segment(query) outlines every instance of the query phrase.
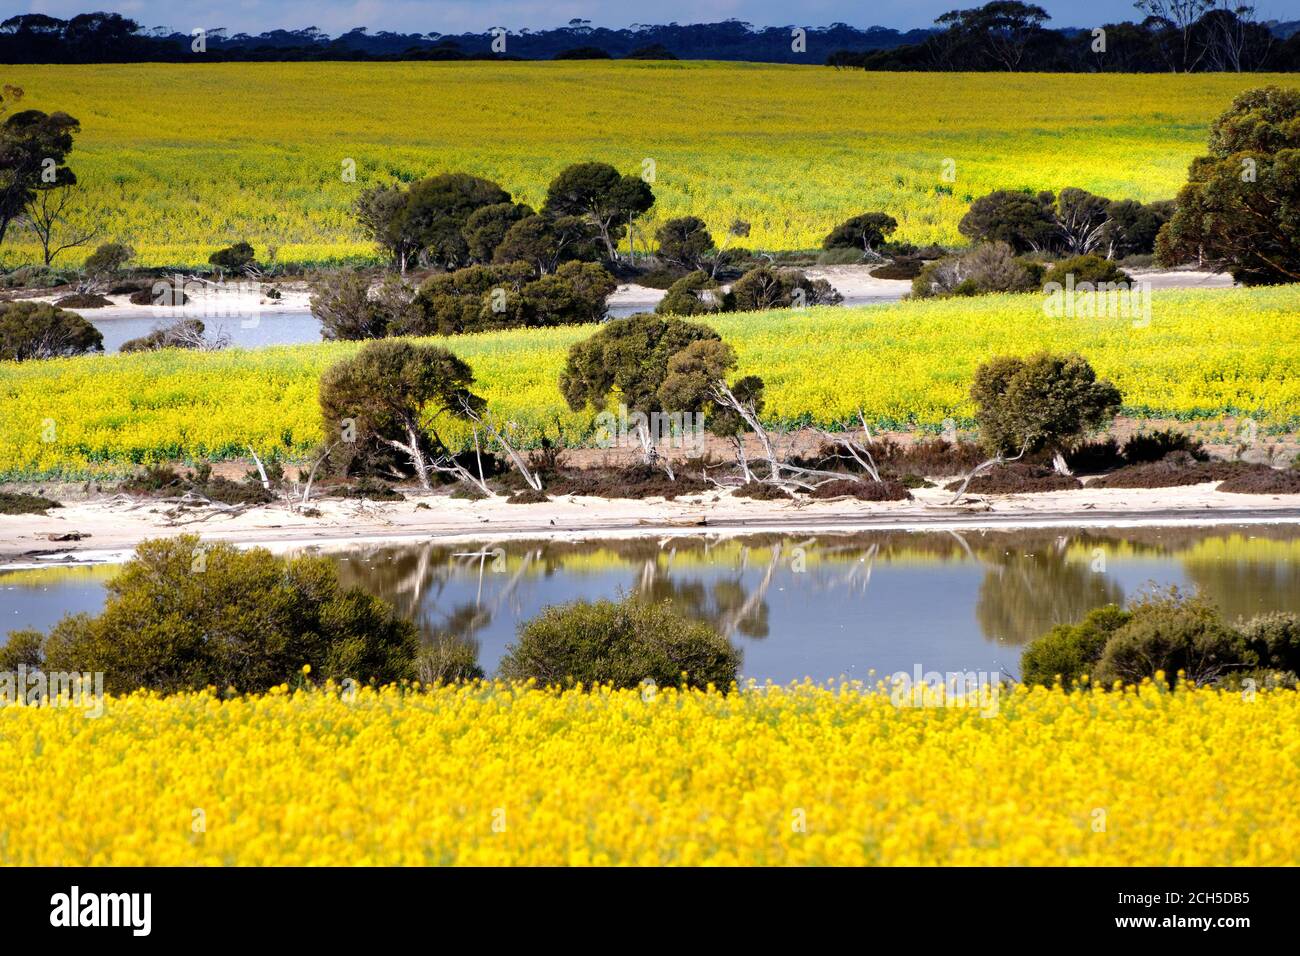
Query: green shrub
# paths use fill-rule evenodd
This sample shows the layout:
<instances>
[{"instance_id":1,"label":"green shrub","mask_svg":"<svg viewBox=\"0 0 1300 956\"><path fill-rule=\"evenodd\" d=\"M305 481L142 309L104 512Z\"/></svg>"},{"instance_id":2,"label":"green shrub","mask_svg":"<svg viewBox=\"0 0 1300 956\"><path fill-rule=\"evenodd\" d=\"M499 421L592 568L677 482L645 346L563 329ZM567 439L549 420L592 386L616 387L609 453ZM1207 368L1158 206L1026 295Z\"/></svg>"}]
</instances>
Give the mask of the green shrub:
<instances>
[{"instance_id":1,"label":"green shrub","mask_svg":"<svg viewBox=\"0 0 1300 956\"><path fill-rule=\"evenodd\" d=\"M718 283L703 271L695 271L674 282L655 308L655 314L687 316L717 312L723 307L725 300Z\"/></svg>"},{"instance_id":2,"label":"green shrub","mask_svg":"<svg viewBox=\"0 0 1300 956\"><path fill-rule=\"evenodd\" d=\"M24 300L0 303L0 360L21 361L73 356L93 351L103 351L102 335L93 325L76 313L63 310L48 304Z\"/></svg>"},{"instance_id":3,"label":"green shrub","mask_svg":"<svg viewBox=\"0 0 1300 956\"><path fill-rule=\"evenodd\" d=\"M517 642L509 646L500 666L500 677L509 680L535 679L543 685L558 685L611 683L618 688L634 688L649 680L657 685L703 687L710 683L725 689L737 678L741 654L710 625L681 617L667 604L650 604L629 599L622 601L579 602L550 607L520 628Z\"/></svg>"},{"instance_id":4,"label":"green shrub","mask_svg":"<svg viewBox=\"0 0 1300 956\"><path fill-rule=\"evenodd\" d=\"M241 241L210 254L209 263L219 268L231 271L237 271L254 262L254 248L246 241Z\"/></svg>"},{"instance_id":5,"label":"green shrub","mask_svg":"<svg viewBox=\"0 0 1300 956\"><path fill-rule=\"evenodd\" d=\"M1296 673L1300 673L1300 617L1292 613L1276 612L1257 616L1237 626L1243 640L1247 662L1259 668Z\"/></svg>"},{"instance_id":6,"label":"green shrub","mask_svg":"<svg viewBox=\"0 0 1300 956\"><path fill-rule=\"evenodd\" d=\"M0 514L12 515L29 514L44 514L48 509L61 507L59 502L40 496L16 492L8 492L0 491Z\"/></svg>"},{"instance_id":7,"label":"green shrub","mask_svg":"<svg viewBox=\"0 0 1300 956\"><path fill-rule=\"evenodd\" d=\"M1112 604L1092 610L1078 624L1062 624L1054 627L1047 633L1029 644L1021 656L1021 678L1025 684L1050 686L1059 679L1067 687L1080 678L1091 675L1109 639L1115 631L1131 619L1132 614Z\"/></svg>"},{"instance_id":8,"label":"green shrub","mask_svg":"<svg viewBox=\"0 0 1300 956\"><path fill-rule=\"evenodd\" d=\"M1114 632L1106 644L1094 672L1094 679L1103 684L1116 682L1137 683L1162 671L1166 682L1172 683L1181 671L1187 680L1203 683L1214 681L1246 665L1246 647L1242 635L1223 624L1214 608L1197 598L1186 598L1174 589L1165 593L1146 596L1132 607L1130 620Z\"/></svg>"},{"instance_id":9,"label":"green shrub","mask_svg":"<svg viewBox=\"0 0 1300 956\"><path fill-rule=\"evenodd\" d=\"M425 685L442 684L478 680L484 678L484 672L478 662L476 649L473 644L448 637L441 637L420 649L415 665L416 679Z\"/></svg>"},{"instance_id":10,"label":"green shrub","mask_svg":"<svg viewBox=\"0 0 1300 956\"><path fill-rule=\"evenodd\" d=\"M1086 254L1061 260L1053 264L1046 277L1048 280L1060 283L1064 287L1067 275L1072 275L1076 290L1082 283L1090 283L1095 287L1105 283L1131 283L1131 277L1110 260L1096 255Z\"/></svg>"},{"instance_id":11,"label":"green shrub","mask_svg":"<svg viewBox=\"0 0 1300 956\"><path fill-rule=\"evenodd\" d=\"M45 636L39 631L32 630L10 631L7 641L0 648L0 672L15 672L21 667L36 669L40 667L42 662L41 648Z\"/></svg>"},{"instance_id":12,"label":"green shrub","mask_svg":"<svg viewBox=\"0 0 1300 956\"><path fill-rule=\"evenodd\" d=\"M316 556L282 561L263 548L242 551L225 543L202 543L196 535L141 542L134 556L109 583L106 606L99 617L67 616L54 627L44 642L42 664L52 671L103 672L105 690L117 694L144 688L165 692L212 686L258 693L295 678L309 664L314 677L386 683L413 677L419 636L411 623L396 616L389 605L357 588L343 589L332 562Z\"/></svg>"},{"instance_id":13,"label":"green shrub","mask_svg":"<svg viewBox=\"0 0 1300 956\"><path fill-rule=\"evenodd\" d=\"M1011 246L1002 242L990 242L977 245L964 253L930 262L922 268L913 281L912 294L915 298L969 296L1008 292L1029 292L1039 287L1043 273L1042 267L1033 262L1017 257Z\"/></svg>"},{"instance_id":14,"label":"green shrub","mask_svg":"<svg viewBox=\"0 0 1300 956\"><path fill-rule=\"evenodd\" d=\"M744 312L805 306L836 305L844 298L824 279L810 280L802 271L792 268L775 268L765 265L760 265L748 271L732 285L729 295L734 301L734 310Z\"/></svg>"}]
</instances>

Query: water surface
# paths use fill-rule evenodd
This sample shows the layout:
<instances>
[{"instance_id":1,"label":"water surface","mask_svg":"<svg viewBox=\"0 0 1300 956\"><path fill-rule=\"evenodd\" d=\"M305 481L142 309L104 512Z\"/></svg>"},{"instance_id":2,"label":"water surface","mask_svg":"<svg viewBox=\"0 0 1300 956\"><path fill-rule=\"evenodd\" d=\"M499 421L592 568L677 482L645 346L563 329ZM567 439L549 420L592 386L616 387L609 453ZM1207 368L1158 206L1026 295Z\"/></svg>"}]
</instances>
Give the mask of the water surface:
<instances>
[{"instance_id":1,"label":"water surface","mask_svg":"<svg viewBox=\"0 0 1300 956\"><path fill-rule=\"evenodd\" d=\"M1300 611L1300 530L1261 525L1234 529L1130 529L1094 532L1010 531L684 537L573 542L528 541L352 547L327 553L338 564L343 581L377 594L417 621L426 639L473 643L483 667L491 673L521 624L551 604L631 595L643 600L668 601L685 614L712 623L743 652L743 674L762 680L869 678L902 670L1018 672L1023 645L1058 623L1075 621L1093 607L1126 601L1150 586L1195 589L1217 604L1229 620L1270 610ZM113 567L0 572L0 628L49 627L64 613L99 610Z\"/></svg>"}]
</instances>

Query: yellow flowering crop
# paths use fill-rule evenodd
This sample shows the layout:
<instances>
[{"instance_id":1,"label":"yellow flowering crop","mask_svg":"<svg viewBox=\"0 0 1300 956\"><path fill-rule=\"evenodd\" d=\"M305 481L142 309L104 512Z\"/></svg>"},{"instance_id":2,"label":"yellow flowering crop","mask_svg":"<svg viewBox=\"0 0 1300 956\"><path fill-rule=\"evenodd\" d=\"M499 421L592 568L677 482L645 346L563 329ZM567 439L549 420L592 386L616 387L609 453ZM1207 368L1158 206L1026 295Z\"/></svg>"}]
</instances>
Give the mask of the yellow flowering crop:
<instances>
[{"instance_id":1,"label":"yellow flowering crop","mask_svg":"<svg viewBox=\"0 0 1300 956\"><path fill-rule=\"evenodd\" d=\"M545 692L524 686L474 685L413 692L365 689L350 696L319 689L223 701L208 693L161 697L142 694L110 700L99 719L69 708L0 707L0 770L10 784L0 807L0 862L8 864L286 864L936 864L1263 865L1300 863L1300 694L1265 690L1253 697L1207 689L1102 691L1020 690L1003 694L995 717L971 708L897 708L884 692L806 684L733 693L658 691Z\"/></svg>"},{"instance_id":2,"label":"yellow flowering crop","mask_svg":"<svg viewBox=\"0 0 1300 956\"><path fill-rule=\"evenodd\" d=\"M736 216L753 224L745 245L761 250L815 248L835 224L865 211L883 210L899 220L898 237L918 243L963 241L955 228L973 198L994 189L1082 187L1113 198L1168 199L1185 180L1188 161L1204 150L1208 126L1244 88L1298 84L1295 74L892 74L773 64L627 61L565 62L133 64L14 66L4 79L26 89L25 107L66 110L83 123L71 159L107 237L133 244L144 265L204 263L215 248L248 238L264 260L273 246L280 262L334 261L374 255L349 212L357 193L368 185L457 170L493 178L520 200L539 206L551 177L571 162L605 161L630 174L653 170L656 205L641 231L647 237L668 217L701 216L719 239ZM184 105L183 113L159 108L160 98ZM25 259L39 261L34 245L18 249ZM355 181L345 180L345 160L355 161ZM58 262L75 262L89 250L73 250Z\"/></svg>"},{"instance_id":3,"label":"yellow flowering crop","mask_svg":"<svg viewBox=\"0 0 1300 956\"><path fill-rule=\"evenodd\" d=\"M1049 318L1038 294L904 302L897 305L729 315L708 320L737 350L740 374L759 374L767 384L765 415L777 421L831 425L852 419L860 407L881 428L937 430L947 417L964 427L973 424L969 388L976 365L997 354L1025 355L1040 350L1079 351L1120 387L1128 415L1191 420L1250 415L1264 431L1291 428L1300 420L1300 284L1258 289L1155 291L1150 325L1136 329L1128 319ZM172 351L0 364L0 478L126 472L136 463L183 458L244 457L251 442L261 453L300 457L323 437L317 395L321 371L360 348L358 343L323 343L214 353ZM543 432L555 438L557 418L570 442L590 437L595 414L569 412L556 384L570 345L596 331L591 325L546 329L522 329L438 339L474 367L479 390L499 415L517 426L520 441L534 444Z\"/></svg>"}]
</instances>

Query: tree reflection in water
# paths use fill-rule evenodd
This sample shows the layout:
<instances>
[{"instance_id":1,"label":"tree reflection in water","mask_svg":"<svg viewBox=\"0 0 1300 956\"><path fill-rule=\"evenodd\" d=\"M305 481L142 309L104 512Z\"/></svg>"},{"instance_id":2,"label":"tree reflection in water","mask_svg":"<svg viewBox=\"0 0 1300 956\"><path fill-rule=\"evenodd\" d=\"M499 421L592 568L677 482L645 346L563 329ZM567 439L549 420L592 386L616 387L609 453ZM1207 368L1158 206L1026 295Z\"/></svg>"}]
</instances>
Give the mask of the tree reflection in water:
<instances>
[{"instance_id":1,"label":"tree reflection in water","mask_svg":"<svg viewBox=\"0 0 1300 956\"><path fill-rule=\"evenodd\" d=\"M668 601L688 617L709 622L727 637L759 640L773 636L773 589L789 589L780 626L789 631L793 612L800 633L816 633L824 610L850 602L853 614L871 615L891 605L897 620L900 574L911 575L912 594L930 568L980 569L971 623L986 640L1020 646L1060 623L1076 621L1094 607L1127 599L1119 578L1137 588L1136 575L1150 568L1152 583L1194 585L1231 619L1271 609L1300 610L1300 537L1283 526L1227 532L1202 529L1130 529L1096 532L1003 531L923 533L822 534L814 538L774 534L727 537L716 535L588 541L518 541L454 547L435 544L354 549L339 557L342 580L381 595L418 623L427 640L462 640L478 645L479 635L497 619L513 628L541 606L581 597L617 596L611 584L638 600ZM870 600L873 572L893 571L889 590ZM1093 557L1101 549L1112 573L1094 570Z\"/></svg>"}]
</instances>

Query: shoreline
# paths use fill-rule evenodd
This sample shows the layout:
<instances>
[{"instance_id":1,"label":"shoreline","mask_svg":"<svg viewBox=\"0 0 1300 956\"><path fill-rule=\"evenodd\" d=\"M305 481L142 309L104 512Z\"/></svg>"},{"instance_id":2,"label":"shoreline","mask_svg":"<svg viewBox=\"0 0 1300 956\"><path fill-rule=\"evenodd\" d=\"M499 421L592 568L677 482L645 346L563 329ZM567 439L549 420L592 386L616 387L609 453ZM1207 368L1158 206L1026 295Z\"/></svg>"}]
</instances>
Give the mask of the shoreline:
<instances>
[{"instance_id":1,"label":"shoreline","mask_svg":"<svg viewBox=\"0 0 1300 956\"><path fill-rule=\"evenodd\" d=\"M368 545L538 539L575 540L702 535L731 536L771 533L940 532L999 530L1300 524L1300 494L1260 496L1218 493L1211 484L1158 489L1098 489L1001 496L968 496L960 505L947 505L952 494L937 488L917 490L913 501L870 503L847 499L811 502L771 502L737 498L725 493L684 496L672 502L661 499L605 499L568 496L537 504L510 504L503 498L467 502L436 494L411 494L401 503L326 498L312 503L320 517L304 516L274 503L230 517L196 512L168 515L165 505L105 498L69 503L44 515L0 516L0 570L112 563L124 560L141 540L191 533L206 540L281 552L309 548L338 549Z\"/></svg>"}]
</instances>

